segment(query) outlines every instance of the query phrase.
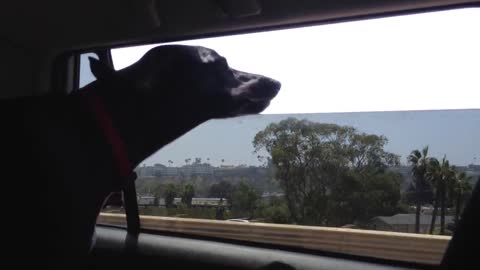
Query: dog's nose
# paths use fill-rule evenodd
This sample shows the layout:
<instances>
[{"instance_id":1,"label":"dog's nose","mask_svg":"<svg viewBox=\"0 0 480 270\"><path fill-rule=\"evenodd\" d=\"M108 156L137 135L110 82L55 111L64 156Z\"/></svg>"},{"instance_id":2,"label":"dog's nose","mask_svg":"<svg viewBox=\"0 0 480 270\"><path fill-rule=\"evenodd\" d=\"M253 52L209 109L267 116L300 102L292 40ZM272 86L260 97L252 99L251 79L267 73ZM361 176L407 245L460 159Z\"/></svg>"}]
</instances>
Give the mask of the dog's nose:
<instances>
[{"instance_id":1,"label":"dog's nose","mask_svg":"<svg viewBox=\"0 0 480 270\"><path fill-rule=\"evenodd\" d=\"M266 77L265 77L260 80L260 82L261 88L264 89L269 92L271 97L273 97L277 94L281 87L281 83L279 81Z\"/></svg>"},{"instance_id":2,"label":"dog's nose","mask_svg":"<svg viewBox=\"0 0 480 270\"><path fill-rule=\"evenodd\" d=\"M270 87L271 89L280 90L281 86L281 83L279 81L269 78L265 78L269 81L265 84L269 85L266 87Z\"/></svg>"}]
</instances>

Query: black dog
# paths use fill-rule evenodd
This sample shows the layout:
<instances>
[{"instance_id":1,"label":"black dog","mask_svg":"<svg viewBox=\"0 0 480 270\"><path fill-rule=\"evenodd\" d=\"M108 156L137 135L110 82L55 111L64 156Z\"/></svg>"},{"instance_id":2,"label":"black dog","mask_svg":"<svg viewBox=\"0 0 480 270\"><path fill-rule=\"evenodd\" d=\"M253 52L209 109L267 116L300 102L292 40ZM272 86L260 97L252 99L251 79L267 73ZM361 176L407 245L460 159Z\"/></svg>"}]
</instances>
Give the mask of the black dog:
<instances>
[{"instance_id":1,"label":"black dog","mask_svg":"<svg viewBox=\"0 0 480 270\"><path fill-rule=\"evenodd\" d=\"M70 95L64 96L49 96L16 100L2 107L23 112L22 125L11 123L13 134L23 134L12 140L22 140L23 151L28 151L37 171L37 181L48 181L48 225L50 232L51 248L66 257L87 253L90 247L96 219L105 200L111 192L120 190L122 184L119 178L123 176L118 164L127 159L130 169L164 146L198 125L210 119L231 117L259 113L265 109L280 90L280 83L270 78L238 71L229 67L225 58L209 48L173 45L156 47L148 52L136 63L117 72L94 59L90 59L91 69L97 80Z\"/></svg>"}]
</instances>

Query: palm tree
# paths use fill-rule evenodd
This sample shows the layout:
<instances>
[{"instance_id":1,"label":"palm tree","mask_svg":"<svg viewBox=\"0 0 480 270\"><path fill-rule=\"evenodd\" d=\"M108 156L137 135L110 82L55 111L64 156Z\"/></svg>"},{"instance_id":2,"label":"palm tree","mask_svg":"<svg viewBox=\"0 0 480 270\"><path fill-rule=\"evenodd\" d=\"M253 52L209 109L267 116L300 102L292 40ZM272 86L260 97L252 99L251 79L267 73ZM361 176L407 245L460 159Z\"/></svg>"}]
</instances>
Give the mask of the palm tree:
<instances>
[{"instance_id":1,"label":"palm tree","mask_svg":"<svg viewBox=\"0 0 480 270\"><path fill-rule=\"evenodd\" d=\"M444 235L446 226L445 221L446 212L447 206L446 204L448 199L450 199L446 196L448 195L447 190L451 188L448 187L453 187L454 180L455 174L455 167L450 165L448 159L447 161L445 155L442 161L442 168L443 182L442 186L441 203L441 229L440 234Z\"/></svg>"},{"instance_id":2,"label":"palm tree","mask_svg":"<svg viewBox=\"0 0 480 270\"><path fill-rule=\"evenodd\" d=\"M459 224L458 223L459 216L463 207L463 205L468 194L470 194L473 188L472 185L470 181L472 177L467 177L466 173L464 172L457 173L455 175L454 187L453 191L452 198L454 198L455 204L455 225Z\"/></svg>"},{"instance_id":3,"label":"palm tree","mask_svg":"<svg viewBox=\"0 0 480 270\"><path fill-rule=\"evenodd\" d=\"M184 186L182 197L182 202L186 204L189 207L193 206L192 205L192 200L195 195L195 190L194 186L190 183L189 183Z\"/></svg>"},{"instance_id":4,"label":"palm tree","mask_svg":"<svg viewBox=\"0 0 480 270\"><path fill-rule=\"evenodd\" d=\"M202 162L202 158L198 157L196 157L193 163L195 165L200 165Z\"/></svg>"},{"instance_id":5,"label":"palm tree","mask_svg":"<svg viewBox=\"0 0 480 270\"><path fill-rule=\"evenodd\" d=\"M445 235L445 216L446 212L447 190L453 181L454 169L449 163L449 162L444 155L441 163L435 158L430 158L428 165L427 172L427 178L433 186L435 190L434 206L432 214L432 218L430 226L430 234L433 234L434 229L436 222L436 218L438 211L439 205L440 203L441 215L440 213L441 223L441 229L440 233Z\"/></svg>"},{"instance_id":6,"label":"palm tree","mask_svg":"<svg viewBox=\"0 0 480 270\"><path fill-rule=\"evenodd\" d=\"M430 234L433 234L435 226L438 209L440 201L440 195L441 189L440 185L442 176L442 172L440 162L435 158L430 158L428 165L427 172L427 178L430 183L435 190L434 203L429 231Z\"/></svg>"},{"instance_id":7,"label":"palm tree","mask_svg":"<svg viewBox=\"0 0 480 270\"><path fill-rule=\"evenodd\" d=\"M420 217L421 207L423 203L428 202L429 198L430 188L429 184L426 178L426 174L429 161L428 154L428 145L422 149L421 153L419 150L413 150L409 156L407 157L408 161L412 166L413 184L413 199L415 203L416 208L415 225L415 232L418 233L420 232Z\"/></svg>"}]
</instances>

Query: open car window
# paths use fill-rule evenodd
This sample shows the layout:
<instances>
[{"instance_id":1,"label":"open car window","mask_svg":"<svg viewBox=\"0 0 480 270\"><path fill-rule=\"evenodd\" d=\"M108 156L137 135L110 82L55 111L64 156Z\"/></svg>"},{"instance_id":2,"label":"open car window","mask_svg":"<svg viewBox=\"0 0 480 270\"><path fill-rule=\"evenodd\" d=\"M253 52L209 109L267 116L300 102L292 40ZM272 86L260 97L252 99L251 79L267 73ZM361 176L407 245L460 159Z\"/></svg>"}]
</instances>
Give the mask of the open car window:
<instances>
[{"instance_id":1,"label":"open car window","mask_svg":"<svg viewBox=\"0 0 480 270\"><path fill-rule=\"evenodd\" d=\"M249 34L187 41L174 43L209 47L226 57L231 67L276 78L282 82L282 89L269 108L259 115L207 122L162 149L137 166L136 186L143 228L258 242L271 243L399 260L435 264L439 262L473 186L480 176L480 143L476 137L480 132L480 102L478 71L480 39L477 31L480 9L473 8ZM340 247L326 244L324 236L339 232L350 233L360 229L368 237L381 235L376 252L365 253L360 238L342 242ZM156 44L111 50L114 67L119 70L130 65ZM99 222L119 225L124 221L122 206L106 205ZM419 245L409 245L416 240Z\"/></svg>"}]
</instances>

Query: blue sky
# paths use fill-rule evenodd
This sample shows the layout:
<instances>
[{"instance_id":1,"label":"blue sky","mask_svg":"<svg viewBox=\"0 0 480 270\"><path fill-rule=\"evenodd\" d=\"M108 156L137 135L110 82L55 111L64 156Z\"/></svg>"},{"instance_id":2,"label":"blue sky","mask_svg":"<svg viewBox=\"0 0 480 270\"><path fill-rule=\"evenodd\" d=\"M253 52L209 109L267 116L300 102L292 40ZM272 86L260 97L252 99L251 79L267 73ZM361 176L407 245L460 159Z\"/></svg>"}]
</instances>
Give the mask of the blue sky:
<instances>
[{"instance_id":1,"label":"blue sky","mask_svg":"<svg viewBox=\"0 0 480 270\"><path fill-rule=\"evenodd\" d=\"M212 120L201 125L148 158L144 163L150 165L157 163L167 164L168 159L174 161L174 165L183 165L186 158L200 157L204 160L210 157L210 164L221 165L221 159L225 159L225 164L240 165L238 164L255 165L261 164L253 153L252 141L256 133L265 128L270 122L277 122L288 117L295 117L323 123L333 123L352 126L363 132L384 135L390 140L385 150L401 155L402 164L406 162L406 156L414 149L420 149L429 144L430 155L441 159L445 153L452 164L459 165L465 165L473 163L475 157L477 165L480 161L480 142L478 138L480 133L480 110L447 110L443 111L419 111L385 112L335 113L301 114L272 114L258 115L221 120Z\"/></svg>"}]
</instances>

